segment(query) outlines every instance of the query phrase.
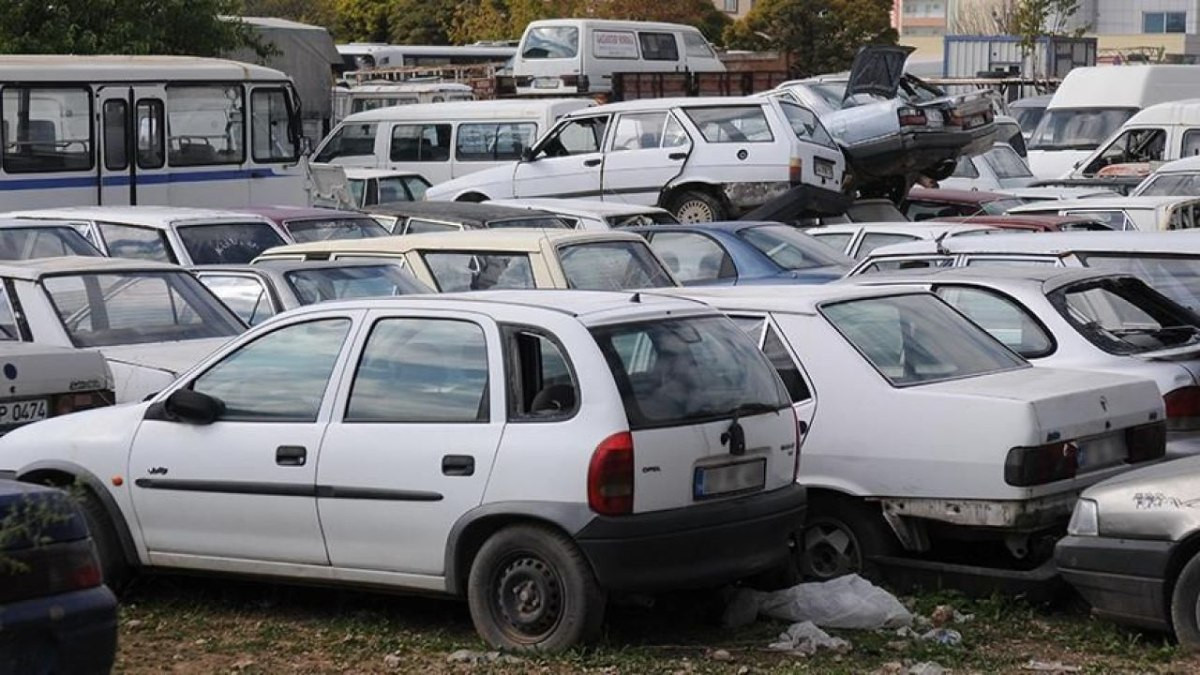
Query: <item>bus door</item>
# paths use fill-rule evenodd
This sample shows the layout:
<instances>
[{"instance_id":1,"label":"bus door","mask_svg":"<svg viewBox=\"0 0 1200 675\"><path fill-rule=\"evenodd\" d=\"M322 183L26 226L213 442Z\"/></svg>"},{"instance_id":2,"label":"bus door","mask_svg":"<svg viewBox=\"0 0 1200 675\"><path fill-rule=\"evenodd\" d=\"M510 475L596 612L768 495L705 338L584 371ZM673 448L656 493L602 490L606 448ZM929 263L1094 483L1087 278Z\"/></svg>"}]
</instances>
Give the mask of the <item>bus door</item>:
<instances>
[{"instance_id":1,"label":"bus door","mask_svg":"<svg viewBox=\"0 0 1200 675\"><path fill-rule=\"evenodd\" d=\"M169 204L169 174L166 163L165 88L160 84L102 85L96 89L96 110L100 151L97 166L99 177L99 204L104 205L142 205Z\"/></svg>"}]
</instances>

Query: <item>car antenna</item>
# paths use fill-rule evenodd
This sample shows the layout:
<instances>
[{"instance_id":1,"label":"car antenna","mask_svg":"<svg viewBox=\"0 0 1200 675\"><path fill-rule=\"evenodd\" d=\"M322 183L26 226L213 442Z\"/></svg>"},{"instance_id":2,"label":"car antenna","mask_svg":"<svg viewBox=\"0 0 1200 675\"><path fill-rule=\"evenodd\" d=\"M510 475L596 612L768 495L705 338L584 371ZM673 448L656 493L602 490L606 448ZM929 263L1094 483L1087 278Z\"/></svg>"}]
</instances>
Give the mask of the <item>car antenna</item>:
<instances>
[{"instance_id":1,"label":"car antenna","mask_svg":"<svg viewBox=\"0 0 1200 675\"><path fill-rule=\"evenodd\" d=\"M940 255L945 255L950 252L945 247L943 243L944 239L950 234L948 230L942 233L935 238L934 241L936 253Z\"/></svg>"}]
</instances>

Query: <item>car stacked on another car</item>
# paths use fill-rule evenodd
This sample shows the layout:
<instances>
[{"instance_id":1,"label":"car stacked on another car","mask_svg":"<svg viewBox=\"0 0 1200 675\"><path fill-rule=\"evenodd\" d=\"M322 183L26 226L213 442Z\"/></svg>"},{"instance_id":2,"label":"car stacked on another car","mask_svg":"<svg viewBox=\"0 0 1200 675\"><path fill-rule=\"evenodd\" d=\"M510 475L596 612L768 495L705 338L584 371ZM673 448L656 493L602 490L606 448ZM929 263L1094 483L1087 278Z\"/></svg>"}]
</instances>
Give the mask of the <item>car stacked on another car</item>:
<instances>
[{"instance_id":1,"label":"car stacked on another car","mask_svg":"<svg viewBox=\"0 0 1200 675\"><path fill-rule=\"evenodd\" d=\"M975 190L959 190L915 187L910 191L901 208L909 220L918 221L935 218L956 217L967 217L977 215L1001 215L1016 207L1022 206L1026 201L1004 193Z\"/></svg>"}]
</instances>

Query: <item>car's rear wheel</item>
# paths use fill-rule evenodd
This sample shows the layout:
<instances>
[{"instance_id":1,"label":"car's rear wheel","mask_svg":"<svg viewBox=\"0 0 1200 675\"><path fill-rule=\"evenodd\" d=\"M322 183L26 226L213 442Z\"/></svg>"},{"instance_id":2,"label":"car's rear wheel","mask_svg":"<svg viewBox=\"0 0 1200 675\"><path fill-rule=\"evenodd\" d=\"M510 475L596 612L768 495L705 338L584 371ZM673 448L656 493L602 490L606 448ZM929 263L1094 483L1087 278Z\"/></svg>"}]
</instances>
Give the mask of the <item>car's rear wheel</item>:
<instances>
[{"instance_id":1,"label":"car's rear wheel","mask_svg":"<svg viewBox=\"0 0 1200 675\"><path fill-rule=\"evenodd\" d=\"M1190 651L1200 651L1200 554L1197 554L1184 566L1175 583L1171 598L1170 612L1175 634L1181 646Z\"/></svg>"},{"instance_id":2,"label":"car's rear wheel","mask_svg":"<svg viewBox=\"0 0 1200 675\"><path fill-rule=\"evenodd\" d=\"M800 571L807 578L823 581L849 574L858 574L870 578L878 578L877 570L872 561L874 557L893 554L898 547L898 542L878 512L856 499L830 495L819 495L810 500L809 515L800 538Z\"/></svg>"},{"instance_id":3,"label":"car's rear wheel","mask_svg":"<svg viewBox=\"0 0 1200 675\"><path fill-rule=\"evenodd\" d=\"M134 571L126 557L114 524L108 512L95 494L85 489L81 498L81 505L101 566L104 582L110 589L119 594L132 580Z\"/></svg>"},{"instance_id":4,"label":"car's rear wheel","mask_svg":"<svg viewBox=\"0 0 1200 675\"><path fill-rule=\"evenodd\" d=\"M599 632L604 616L605 598L584 555L567 536L548 527L532 525L519 525L500 530L483 544L470 569L467 592L471 615L477 631L488 642L499 649L557 651L593 639Z\"/></svg>"},{"instance_id":5,"label":"car's rear wheel","mask_svg":"<svg viewBox=\"0 0 1200 675\"><path fill-rule=\"evenodd\" d=\"M705 192L688 190L681 192L671 199L669 209L681 223L696 223L720 221L727 219L726 210L719 200Z\"/></svg>"}]
</instances>

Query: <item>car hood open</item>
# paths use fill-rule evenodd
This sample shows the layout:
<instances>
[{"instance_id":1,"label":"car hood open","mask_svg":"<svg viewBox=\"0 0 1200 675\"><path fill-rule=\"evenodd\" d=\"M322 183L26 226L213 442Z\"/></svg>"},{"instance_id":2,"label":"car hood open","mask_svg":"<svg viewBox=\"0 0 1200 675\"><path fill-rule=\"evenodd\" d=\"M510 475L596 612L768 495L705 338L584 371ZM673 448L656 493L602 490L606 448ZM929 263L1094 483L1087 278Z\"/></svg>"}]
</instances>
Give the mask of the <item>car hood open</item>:
<instances>
[{"instance_id":1,"label":"car hood open","mask_svg":"<svg viewBox=\"0 0 1200 675\"><path fill-rule=\"evenodd\" d=\"M888 99L895 98L898 94L900 83L904 73L904 66L910 54L914 51L913 47L872 45L861 48L854 59L843 100L846 100L858 94L867 94Z\"/></svg>"}]
</instances>

